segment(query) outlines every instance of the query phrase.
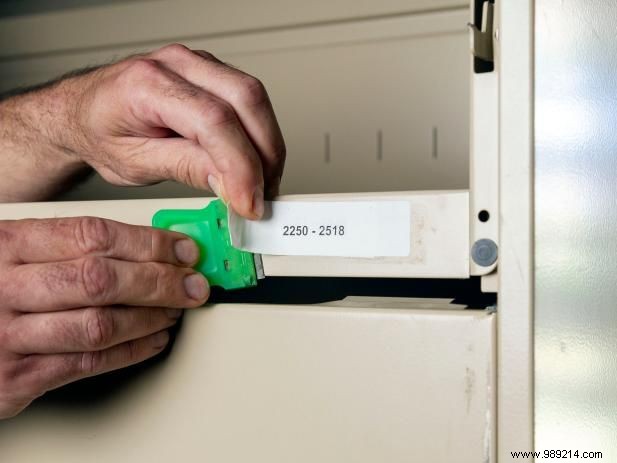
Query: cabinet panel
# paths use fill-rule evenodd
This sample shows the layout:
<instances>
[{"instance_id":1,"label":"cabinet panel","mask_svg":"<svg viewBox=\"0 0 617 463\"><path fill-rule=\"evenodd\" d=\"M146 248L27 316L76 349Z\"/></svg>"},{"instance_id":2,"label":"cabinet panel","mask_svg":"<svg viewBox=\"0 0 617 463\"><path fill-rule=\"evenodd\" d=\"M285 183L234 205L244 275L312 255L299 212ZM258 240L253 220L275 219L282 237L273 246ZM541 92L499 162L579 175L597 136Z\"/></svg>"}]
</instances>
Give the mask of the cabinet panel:
<instances>
[{"instance_id":1,"label":"cabinet panel","mask_svg":"<svg viewBox=\"0 0 617 463\"><path fill-rule=\"evenodd\" d=\"M368 191L466 189L469 183L469 56L466 26L469 17L464 9L369 19L333 24L324 24L219 37L191 37L184 41L188 46L210 50L229 62L261 78L268 88L287 142L288 156L282 187L282 193L363 192ZM5 89L41 81L78 67L100 63L163 44L158 41L145 45L120 45L109 48L9 59L0 62L0 87ZM194 196L198 193L171 183L151 188L135 189L115 188L100 181L93 181L68 195L65 199L112 199L146 197Z\"/></svg>"},{"instance_id":2,"label":"cabinet panel","mask_svg":"<svg viewBox=\"0 0 617 463\"><path fill-rule=\"evenodd\" d=\"M246 31L292 27L299 25L346 21L374 16L391 16L413 12L465 8L469 0L382 0L378 2L367 0L307 1L295 0L264 0L257 2L249 0L233 0L224 2L203 0L164 0L146 1L142 0L66 10L0 20L0 57L13 56L115 46L123 44L182 40L201 35L221 35Z\"/></svg>"},{"instance_id":3,"label":"cabinet panel","mask_svg":"<svg viewBox=\"0 0 617 463\"><path fill-rule=\"evenodd\" d=\"M489 461L494 442L495 316L484 312L448 308L433 302L434 310L416 309L410 302L405 309L367 308L353 302L344 306L273 306L217 305L188 312L170 355L139 374L116 384L108 380L108 391L82 391L80 399L68 393L70 404L53 398L44 399L16 418L0 423L0 444L3 460L15 463L38 461L70 463L103 461L128 462L164 462L173 461L228 462L354 462L359 463L424 461L438 463ZM406 306L398 300L396 307Z\"/></svg>"},{"instance_id":4,"label":"cabinet panel","mask_svg":"<svg viewBox=\"0 0 617 463\"><path fill-rule=\"evenodd\" d=\"M263 262L266 276L323 276L431 278L467 278L469 274L469 194L465 191L446 191L442 192L416 192L316 195L299 195L281 196L282 201L322 201L393 200L410 202L410 255L405 257L357 258L343 257L289 256L263 255ZM152 217L159 209L201 209L207 205L209 198L184 198L180 199L169 199L33 203L27 204L0 204L0 219L88 216L96 216L138 225L150 225Z\"/></svg>"}]
</instances>

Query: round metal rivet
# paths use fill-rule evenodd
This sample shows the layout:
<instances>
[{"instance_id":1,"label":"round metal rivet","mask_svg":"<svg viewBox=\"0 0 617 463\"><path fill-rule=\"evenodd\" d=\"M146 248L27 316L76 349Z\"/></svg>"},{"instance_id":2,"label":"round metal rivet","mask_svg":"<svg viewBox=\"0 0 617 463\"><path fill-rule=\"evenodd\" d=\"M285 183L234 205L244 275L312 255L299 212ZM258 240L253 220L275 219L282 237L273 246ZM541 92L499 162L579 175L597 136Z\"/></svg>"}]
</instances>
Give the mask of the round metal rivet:
<instances>
[{"instance_id":1,"label":"round metal rivet","mask_svg":"<svg viewBox=\"0 0 617 463\"><path fill-rule=\"evenodd\" d=\"M498 248L495 242L489 239L480 239L473 244L471 251L471 256L474 262L478 265L486 267L493 265L497 261L498 253Z\"/></svg>"}]
</instances>

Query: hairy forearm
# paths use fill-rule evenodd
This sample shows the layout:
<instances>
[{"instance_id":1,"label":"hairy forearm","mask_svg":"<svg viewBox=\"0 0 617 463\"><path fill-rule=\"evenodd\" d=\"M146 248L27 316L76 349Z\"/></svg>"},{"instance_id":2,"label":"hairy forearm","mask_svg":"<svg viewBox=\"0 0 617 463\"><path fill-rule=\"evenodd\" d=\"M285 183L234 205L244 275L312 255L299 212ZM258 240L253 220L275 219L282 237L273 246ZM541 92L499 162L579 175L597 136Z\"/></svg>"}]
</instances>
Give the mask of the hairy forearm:
<instances>
[{"instance_id":1,"label":"hairy forearm","mask_svg":"<svg viewBox=\"0 0 617 463\"><path fill-rule=\"evenodd\" d=\"M71 83L72 77L43 85L0 100L0 202L33 201L49 199L61 191L69 187L73 182L87 174L89 168L75 155L70 142L75 131L73 114L75 110L74 106L79 100Z\"/></svg>"}]
</instances>

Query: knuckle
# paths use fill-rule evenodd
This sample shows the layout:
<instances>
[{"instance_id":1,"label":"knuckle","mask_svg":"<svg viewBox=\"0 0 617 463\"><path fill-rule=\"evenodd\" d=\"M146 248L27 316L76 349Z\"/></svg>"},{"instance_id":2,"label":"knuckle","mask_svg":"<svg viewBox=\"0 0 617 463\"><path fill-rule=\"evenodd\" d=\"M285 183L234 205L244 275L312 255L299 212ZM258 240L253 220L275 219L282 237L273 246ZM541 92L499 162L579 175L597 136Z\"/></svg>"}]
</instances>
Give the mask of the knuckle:
<instances>
[{"instance_id":1,"label":"knuckle","mask_svg":"<svg viewBox=\"0 0 617 463\"><path fill-rule=\"evenodd\" d=\"M218 58L213 54L207 51L203 50L200 50L196 53L200 56L207 61L220 62Z\"/></svg>"},{"instance_id":2,"label":"knuckle","mask_svg":"<svg viewBox=\"0 0 617 463\"><path fill-rule=\"evenodd\" d=\"M214 101L203 111L202 118L204 123L208 126L215 126L227 124L236 121L237 119L234 109L230 104L224 101Z\"/></svg>"},{"instance_id":3,"label":"knuckle","mask_svg":"<svg viewBox=\"0 0 617 463\"><path fill-rule=\"evenodd\" d=\"M141 186L155 182L160 180L153 171L152 166L146 158L147 147L145 145L148 143L139 143L131 148L127 147L126 152L126 157L123 161L121 174L127 185L134 186ZM136 111L138 106L142 109L146 109L144 106L137 102L140 97L136 97L131 103ZM141 98L142 102L147 100L147 98Z\"/></svg>"},{"instance_id":4,"label":"knuckle","mask_svg":"<svg viewBox=\"0 0 617 463\"><path fill-rule=\"evenodd\" d=\"M126 99L129 109L137 114L147 111L152 101L153 95L161 88L167 84L167 80L157 60L141 56L132 58L127 63L122 71L117 75L114 88Z\"/></svg>"},{"instance_id":5,"label":"knuckle","mask_svg":"<svg viewBox=\"0 0 617 463\"><path fill-rule=\"evenodd\" d=\"M147 270L144 272L146 280L145 285L150 294L159 302L163 303L170 300L175 299L178 292L179 271L172 266L167 264L157 263L152 263L147 266Z\"/></svg>"},{"instance_id":6,"label":"knuckle","mask_svg":"<svg viewBox=\"0 0 617 463\"><path fill-rule=\"evenodd\" d=\"M174 172L170 172L171 177L179 181L187 184L193 186L199 186L199 184L195 182L195 176L196 172L190 158L181 156L176 161L172 168ZM152 247L153 255L156 248L156 243L154 239L153 240ZM157 234L153 235L157 237Z\"/></svg>"},{"instance_id":7,"label":"knuckle","mask_svg":"<svg viewBox=\"0 0 617 463\"><path fill-rule=\"evenodd\" d=\"M87 347L93 350L99 350L107 347L112 343L115 330L115 323L112 311L101 308L90 308L84 312L84 330L86 337L86 343Z\"/></svg>"},{"instance_id":8,"label":"knuckle","mask_svg":"<svg viewBox=\"0 0 617 463\"><path fill-rule=\"evenodd\" d=\"M115 76L115 88L123 95L130 98L131 101L135 100L140 101L149 97L152 87L158 85L163 74L159 64L156 60L146 57L140 56L131 58L124 64L124 68Z\"/></svg>"},{"instance_id":9,"label":"knuckle","mask_svg":"<svg viewBox=\"0 0 617 463\"><path fill-rule=\"evenodd\" d=\"M167 238L167 233L169 232L154 228L150 228L152 229L147 229L147 235L145 250L145 256L146 260L151 261L155 261L162 255L166 254L165 246L169 246Z\"/></svg>"},{"instance_id":10,"label":"knuckle","mask_svg":"<svg viewBox=\"0 0 617 463\"><path fill-rule=\"evenodd\" d=\"M236 87L234 94L234 98L240 102L248 106L257 106L267 101L268 95L264 85L260 80L252 76L247 75L240 79Z\"/></svg>"},{"instance_id":11,"label":"knuckle","mask_svg":"<svg viewBox=\"0 0 617 463\"><path fill-rule=\"evenodd\" d=\"M138 358L139 352L137 343L134 339L130 341L126 342L126 347L127 363L134 363Z\"/></svg>"},{"instance_id":12,"label":"knuckle","mask_svg":"<svg viewBox=\"0 0 617 463\"><path fill-rule=\"evenodd\" d=\"M107 355L105 351L93 351L91 352L85 352L81 354L78 368L80 373L88 376L96 374L103 370L106 355Z\"/></svg>"},{"instance_id":13,"label":"knuckle","mask_svg":"<svg viewBox=\"0 0 617 463\"><path fill-rule=\"evenodd\" d=\"M83 260L81 271L81 281L85 295L95 303L107 300L113 293L116 287L116 277L115 273L108 262L104 258L91 257Z\"/></svg>"},{"instance_id":14,"label":"knuckle","mask_svg":"<svg viewBox=\"0 0 617 463\"><path fill-rule=\"evenodd\" d=\"M152 290L157 292L166 291L170 288L172 279L171 271L169 270L167 265L159 263L153 263L147 267L146 276L149 284L148 285Z\"/></svg>"},{"instance_id":15,"label":"knuckle","mask_svg":"<svg viewBox=\"0 0 617 463\"><path fill-rule=\"evenodd\" d=\"M125 69L125 75L130 83L141 82L145 80L149 80L154 79L161 74L161 69L159 63L154 59L141 56L140 57L136 57L130 60Z\"/></svg>"},{"instance_id":16,"label":"knuckle","mask_svg":"<svg viewBox=\"0 0 617 463\"><path fill-rule=\"evenodd\" d=\"M83 254L100 253L106 253L110 251L112 247L112 234L110 225L106 220L96 217L83 217L78 219L75 228L75 239L80 250Z\"/></svg>"},{"instance_id":17,"label":"knuckle","mask_svg":"<svg viewBox=\"0 0 617 463\"><path fill-rule=\"evenodd\" d=\"M192 54L192 51L186 46L180 43L174 43L163 46L159 49L155 53L162 55L169 55L171 56Z\"/></svg>"}]
</instances>

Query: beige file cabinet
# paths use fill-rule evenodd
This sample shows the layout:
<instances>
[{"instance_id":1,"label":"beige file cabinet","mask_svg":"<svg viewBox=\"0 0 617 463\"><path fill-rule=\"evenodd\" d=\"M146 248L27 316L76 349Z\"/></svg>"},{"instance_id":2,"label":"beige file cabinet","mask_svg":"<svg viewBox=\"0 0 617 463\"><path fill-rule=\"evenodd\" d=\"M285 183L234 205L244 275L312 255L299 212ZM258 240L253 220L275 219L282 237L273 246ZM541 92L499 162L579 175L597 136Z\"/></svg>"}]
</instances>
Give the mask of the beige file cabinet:
<instances>
[{"instance_id":1,"label":"beige file cabinet","mask_svg":"<svg viewBox=\"0 0 617 463\"><path fill-rule=\"evenodd\" d=\"M495 451L496 411L496 315L489 310L470 310L442 299L351 298L318 305L218 304L187 312L170 355L102 398L97 398L96 383L77 404L37 403L15 419L0 423L0 447L11 463L42 459L49 462L128 461L167 461L173 457L186 461L230 462L397 461L467 462L490 461ZM413 223L423 223L423 227L412 227L413 252L408 258L317 258L264 256L265 275L394 276L434 276L462 278L469 276L469 259L466 250L468 221L468 196L466 192L413 193L287 197L281 200L352 201L359 199L409 201ZM0 205L2 218L93 215L146 226L158 208L202 208L207 199L193 198ZM38 445L29 445L34 435Z\"/></svg>"},{"instance_id":2,"label":"beige file cabinet","mask_svg":"<svg viewBox=\"0 0 617 463\"><path fill-rule=\"evenodd\" d=\"M0 423L0 445L3 461L15 463L39 461L64 463L109 462L362 462L389 461L473 462L487 461L494 450L495 414L495 317L483 311L465 311L440 302L425 310L420 302L400 302L387 309L388 302L351 301L344 305L296 306L220 304L187 313L170 356L104 397L77 404L37 404L15 419Z\"/></svg>"}]
</instances>

